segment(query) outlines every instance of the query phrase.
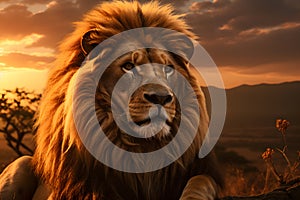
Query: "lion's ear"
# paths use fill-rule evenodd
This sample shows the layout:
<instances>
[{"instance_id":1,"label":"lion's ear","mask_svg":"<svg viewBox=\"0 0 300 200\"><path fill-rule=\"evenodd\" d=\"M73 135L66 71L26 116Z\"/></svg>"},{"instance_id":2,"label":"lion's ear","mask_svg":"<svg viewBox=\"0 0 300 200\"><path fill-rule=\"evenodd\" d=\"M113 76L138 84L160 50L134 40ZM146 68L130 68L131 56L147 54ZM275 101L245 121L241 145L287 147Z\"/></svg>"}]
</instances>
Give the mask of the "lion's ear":
<instances>
[{"instance_id":1,"label":"lion's ear","mask_svg":"<svg viewBox=\"0 0 300 200\"><path fill-rule=\"evenodd\" d=\"M84 34L81 39L81 48L84 54L87 55L98 45L97 39L99 35L99 30L95 29L91 29Z\"/></svg>"}]
</instances>

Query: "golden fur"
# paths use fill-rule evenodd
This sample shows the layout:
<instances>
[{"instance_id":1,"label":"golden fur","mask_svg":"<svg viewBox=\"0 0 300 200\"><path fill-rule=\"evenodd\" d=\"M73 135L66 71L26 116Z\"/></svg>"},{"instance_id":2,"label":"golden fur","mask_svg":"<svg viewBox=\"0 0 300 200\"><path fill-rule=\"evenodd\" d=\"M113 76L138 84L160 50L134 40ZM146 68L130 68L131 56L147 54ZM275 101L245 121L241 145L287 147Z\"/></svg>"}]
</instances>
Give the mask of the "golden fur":
<instances>
[{"instance_id":1,"label":"golden fur","mask_svg":"<svg viewBox=\"0 0 300 200\"><path fill-rule=\"evenodd\" d=\"M181 72L189 81L197 95L201 113L201 119L196 137L187 151L174 163L160 170L142 174L134 174L116 171L102 164L90 155L81 142L76 131L72 117L71 81L85 58L85 53L81 47L81 37L90 30L98 30L91 34L91 44L97 44L116 34L130 29L142 27L162 27L178 31L192 38L196 38L182 18L183 16L173 14L173 9L169 6L160 6L156 1L142 5L136 2L115 1L111 3L103 3L85 15L82 21L76 23L76 30L61 43L59 56L55 66L51 70L38 114L37 127L37 146L33 161L36 172L52 190L51 197L55 199L143 199L147 200L158 199L179 199L184 188L191 177L204 174L210 177L219 184L220 179L212 153L203 159L197 157L200 146L207 128L208 122L204 97L195 78L182 59L176 59L176 64L182 66ZM133 139L120 136L118 128L113 122L110 111L102 105L98 105L97 115L100 123L107 136L118 145L127 150L138 152L151 151L165 145L164 139L159 138L149 142L143 141L140 146L138 141ZM175 126L176 117L174 113L176 109L173 104L170 108L169 113ZM106 99L102 94L97 92L96 99ZM99 90L106 89L100 81ZM113 80L101 80L107 82Z\"/></svg>"}]
</instances>

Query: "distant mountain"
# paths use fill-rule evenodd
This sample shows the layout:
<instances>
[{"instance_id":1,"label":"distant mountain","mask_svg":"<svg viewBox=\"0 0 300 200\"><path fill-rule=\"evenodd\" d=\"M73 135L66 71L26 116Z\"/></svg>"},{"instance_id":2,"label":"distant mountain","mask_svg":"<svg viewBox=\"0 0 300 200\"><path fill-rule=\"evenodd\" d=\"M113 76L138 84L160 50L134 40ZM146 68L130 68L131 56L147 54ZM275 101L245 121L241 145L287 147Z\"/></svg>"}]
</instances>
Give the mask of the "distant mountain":
<instances>
[{"instance_id":1,"label":"distant mountain","mask_svg":"<svg viewBox=\"0 0 300 200\"><path fill-rule=\"evenodd\" d=\"M300 125L300 82L287 82L289 83L275 84L263 84L251 86L245 85L235 88L227 90L227 96L228 106L226 124L227 127L248 127L255 126L253 127L270 126L274 126L276 119L281 118L287 119L294 125Z\"/></svg>"},{"instance_id":2,"label":"distant mountain","mask_svg":"<svg viewBox=\"0 0 300 200\"><path fill-rule=\"evenodd\" d=\"M299 151L300 133L300 81L298 82L291 82L279 84L263 84L250 86L244 85L234 88L226 90L227 98L227 112L224 129L216 146L216 149L223 163L229 163L238 165L240 167L247 167L245 162L241 160L238 156L243 157L256 167L261 168L264 163L260 157L261 153L265 151L266 147L274 148L283 146L281 136L275 127L275 120L281 118L289 120L291 124L287 131L287 141L290 159L296 159L297 154L295 152ZM202 89L207 97L208 104L210 104L207 87ZM284 165L283 159L278 155L276 162L280 162ZM211 86L211 90L221 90Z\"/></svg>"},{"instance_id":3,"label":"distant mountain","mask_svg":"<svg viewBox=\"0 0 300 200\"><path fill-rule=\"evenodd\" d=\"M295 82L290 82L278 84L263 84L250 86L248 85L244 85L234 88L226 90L227 100L227 113L225 125L225 129L230 128L246 128L257 127L274 126L275 120L279 118L287 119L294 125L300 125L300 81ZM207 88L203 88L208 100L208 105L210 101L207 95ZM218 90L220 89L212 87L213 90Z\"/></svg>"}]
</instances>

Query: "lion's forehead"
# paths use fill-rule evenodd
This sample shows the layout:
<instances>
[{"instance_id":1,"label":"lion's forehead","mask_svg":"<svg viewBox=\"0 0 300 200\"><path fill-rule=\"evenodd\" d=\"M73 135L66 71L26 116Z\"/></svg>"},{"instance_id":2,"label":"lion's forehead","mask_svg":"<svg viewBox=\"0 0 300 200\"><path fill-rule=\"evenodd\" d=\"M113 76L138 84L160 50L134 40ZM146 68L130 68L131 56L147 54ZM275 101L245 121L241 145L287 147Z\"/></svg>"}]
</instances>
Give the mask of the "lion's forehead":
<instances>
[{"instance_id":1,"label":"lion's forehead","mask_svg":"<svg viewBox=\"0 0 300 200\"><path fill-rule=\"evenodd\" d=\"M150 49L140 49L129 52L126 54L120 57L119 61L124 62L131 62L137 65L141 65L149 63L165 64L163 65L169 64L174 62L174 61L170 54L166 51L158 49L152 49L148 48Z\"/></svg>"}]
</instances>

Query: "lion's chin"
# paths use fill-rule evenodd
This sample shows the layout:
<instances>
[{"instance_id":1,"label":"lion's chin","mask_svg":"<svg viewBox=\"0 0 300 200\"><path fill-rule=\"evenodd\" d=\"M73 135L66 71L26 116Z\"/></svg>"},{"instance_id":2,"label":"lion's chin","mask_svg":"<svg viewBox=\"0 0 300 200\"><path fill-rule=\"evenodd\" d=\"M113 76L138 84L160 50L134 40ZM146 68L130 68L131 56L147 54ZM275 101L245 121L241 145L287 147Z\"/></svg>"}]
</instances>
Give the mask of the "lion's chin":
<instances>
[{"instance_id":1,"label":"lion's chin","mask_svg":"<svg viewBox=\"0 0 300 200\"><path fill-rule=\"evenodd\" d=\"M135 123L139 126L136 128L134 128L137 135L143 138L147 138L156 137L160 139L161 139L169 135L170 133L171 128L170 127L164 120L155 120L151 121L150 119L146 119Z\"/></svg>"}]
</instances>

